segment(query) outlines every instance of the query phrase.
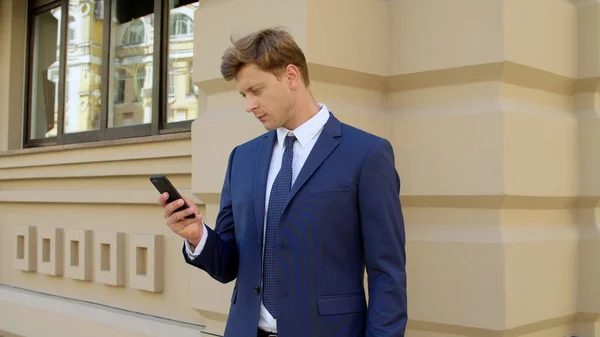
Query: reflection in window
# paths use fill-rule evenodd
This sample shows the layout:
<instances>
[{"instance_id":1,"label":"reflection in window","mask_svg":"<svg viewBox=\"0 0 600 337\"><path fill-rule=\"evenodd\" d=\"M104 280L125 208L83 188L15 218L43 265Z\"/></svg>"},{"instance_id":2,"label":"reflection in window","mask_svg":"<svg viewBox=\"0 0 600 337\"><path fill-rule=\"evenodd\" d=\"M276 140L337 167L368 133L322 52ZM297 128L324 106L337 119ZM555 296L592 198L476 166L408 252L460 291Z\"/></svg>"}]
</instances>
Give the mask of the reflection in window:
<instances>
[{"instance_id":1,"label":"reflection in window","mask_svg":"<svg viewBox=\"0 0 600 337\"><path fill-rule=\"evenodd\" d=\"M124 112L122 115L122 119L120 123L122 127L123 126L127 126L132 125L134 124L133 117L134 119L134 114L130 112Z\"/></svg>"},{"instance_id":2,"label":"reflection in window","mask_svg":"<svg viewBox=\"0 0 600 337\"><path fill-rule=\"evenodd\" d=\"M141 101L142 97L142 91L145 85L146 71L146 69L144 65L142 65L137 68L136 77L136 83L137 85L135 89L136 91L136 95L135 100L137 101Z\"/></svg>"},{"instance_id":3,"label":"reflection in window","mask_svg":"<svg viewBox=\"0 0 600 337\"><path fill-rule=\"evenodd\" d=\"M175 82L175 74L173 73L169 73L168 78L169 85L168 86L168 93L169 99L174 99L176 93Z\"/></svg>"},{"instance_id":4,"label":"reflection in window","mask_svg":"<svg viewBox=\"0 0 600 337\"><path fill-rule=\"evenodd\" d=\"M154 44L155 32L162 32L159 27L155 27L155 0L133 1L127 0L97 1L63 0L53 9L32 16L30 77L28 83L30 94L28 108L28 138L37 140L57 136L59 132L67 137L58 137L58 143L88 139L103 139L108 133L91 132L84 135L68 135L90 131L101 130L100 120L106 120L108 128L132 125L159 123L159 128L170 128L166 123L194 120L198 113L198 88L193 84L192 73L194 26L194 12L199 8L199 2L191 0L170 0L167 13L161 13L166 29L164 38L168 38L167 50L156 50ZM158 98L159 91L154 89L154 77L164 72L156 70L160 66L165 66L164 76L160 76L161 95L160 104L154 104ZM166 64L159 65L153 54L163 52L167 54ZM138 136L158 132L142 128L131 128ZM117 129L112 135L128 136ZM110 22L105 17L105 9L110 12ZM154 108L156 114L161 120L152 120ZM109 37L104 36L105 29L110 33ZM60 37L64 27L66 36ZM108 48L108 59L103 53ZM66 10L65 22L61 22ZM109 46L104 45L105 40L110 42Z\"/></svg>"},{"instance_id":5,"label":"reflection in window","mask_svg":"<svg viewBox=\"0 0 600 337\"><path fill-rule=\"evenodd\" d=\"M171 36L182 36L189 35L193 34L193 20L188 16L184 14L179 13L175 13L171 18Z\"/></svg>"},{"instance_id":6,"label":"reflection in window","mask_svg":"<svg viewBox=\"0 0 600 337\"><path fill-rule=\"evenodd\" d=\"M174 122L183 121L187 120L187 110L185 109L176 109L178 110L174 110L173 120Z\"/></svg>"},{"instance_id":7,"label":"reflection in window","mask_svg":"<svg viewBox=\"0 0 600 337\"><path fill-rule=\"evenodd\" d=\"M121 43L122 45L126 45L143 44L145 40L145 29L144 24L141 20L136 20L131 23L126 29L123 35Z\"/></svg>"},{"instance_id":8,"label":"reflection in window","mask_svg":"<svg viewBox=\"0 0 600 337\"><path fill-rule=\"evenodd\" d=\"M110 50L111 71L121 73L117 82L110 86L112 98L108 114L108 127L116 127L152 123L152 77L154 66L153 49L154 33L153 27L154 21L154 1L144 1L142 6L137 2L125 0L114 0L112 8L113 21L112 26L112 36L111 41L119 41L115 43L111 43Z\"/></svg>"},{"instance_id":9,"label":"reflection in window","mask_svg":"<svg viewBox=\"0 0 600 337\"><path fill-rule=\"evenodd\" d=\"M195 10L199 7L199 2L176 0L170 0L169 30L168 87L168 92L166 122L176 122L196 119L198 112L198 92L197 87L193 85L192 79L193 41L194 23L193 19Z\"/></svg>"},{"instance_id":10,"label":"reflection in window","mask_svg":"<svg viewBox=\"0 0 600 337\"><path fill-rule=\"evenodd\" d=\"M73 30L68 38L75 47L66 49L66 53L65 102L64 133L71 133L96 130L100 127L101 96L100 92L101 80L103 29L103 20L97 16L89 14L95 12L98 4L94 2L82 2L78 0L69 0L69 14L68 31ZM60 20L60 11L56 11L55 16Z\"/></svg>"},{"instance_id":11,"label":"reflection in window","mask_svg":"<svg viewBox=\"0 0 600 337\"><path fill-rule=\"evenodd\" d=\"M193 83L193 62L190 62L188 68L188 84L187 82L188 88L188 96L192 95L196 95L198 93L198 89Z\"/></svg>"},{"instance_id":12,"label":"reflection in window","mask_svg":"<svg viewBox=\"0 0 600 337\"><path fill-rule=\"evenodd\" d=\"M76 38L76 22L74 17L73 16L69 16L67 35L67 40L70 42L75 42Z\"/></svg>"},{"instance_id":13,"label":"reflection in window","mask_svg":"<svg viewBox=\"0 0 600 337\"><path fill-rule=\"evenodd\" d=\"M33 56L31 85L30 110L31 111L30 120L29 131L31 139L37 139L56 136L57 126L58 96L58 83L59 79L58 64L56 57L56 49L58 44L59 28L59 22L51 12L46 12L36 15L33 19ZM53 10L54 13L59 10Z\"/></svg>"},{"instance_id":14,"label":"reflection in window","mask_svg":"<svg viewBox=\"0 0 600 337\"><path fill-rule=\"evenodd\" d=\"M115 103L123 103L125 99L125 92L126 76L125 71L121 69L117 73L116 86L115 99Z\"/></svg>"}]
</instances>

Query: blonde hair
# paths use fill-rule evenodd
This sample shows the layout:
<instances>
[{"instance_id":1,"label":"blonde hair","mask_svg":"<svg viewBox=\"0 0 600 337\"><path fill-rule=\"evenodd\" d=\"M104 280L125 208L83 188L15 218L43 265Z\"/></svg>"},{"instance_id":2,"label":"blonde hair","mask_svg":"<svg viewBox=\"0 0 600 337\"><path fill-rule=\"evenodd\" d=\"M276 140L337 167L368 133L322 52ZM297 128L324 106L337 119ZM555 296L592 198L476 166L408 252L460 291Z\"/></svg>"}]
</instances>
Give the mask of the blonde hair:
<instances>
[{"instance_id":1,"label":"blonde hair","mask_svg":"<svg viewBox=\"0 0 600 337\"><path fill-rule=\"evenodd\" d=\"M236 40L231 38L232 46L227 49L223 55L220 69L223 77L226 81L230 81L234 79L242 67L248 64L254 64L262 70L272 73L277 76L290 64L295 65L299 70L303 78L304 83L307 87L310 83L308 69L305 56L290 34L281 28L267 28L246 35Z\"/></svg>"}]
</instances>

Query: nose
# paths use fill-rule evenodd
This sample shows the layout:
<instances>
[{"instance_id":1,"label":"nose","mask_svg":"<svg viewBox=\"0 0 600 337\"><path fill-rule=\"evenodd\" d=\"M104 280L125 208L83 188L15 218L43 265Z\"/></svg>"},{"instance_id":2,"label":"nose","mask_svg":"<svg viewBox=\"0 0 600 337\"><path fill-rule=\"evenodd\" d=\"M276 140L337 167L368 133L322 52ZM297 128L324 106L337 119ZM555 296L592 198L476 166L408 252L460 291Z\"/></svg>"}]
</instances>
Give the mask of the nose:
<instances>
[{"instance_id":1,"label":"nose","mask_svg":"<svg viewBox=\"0 0 600 337\"><path fill-rule=\"evenodd\" d=\"M255 101L255 100L249 98L246 100L246 104L245 108L246 112L253 112L256 108L257 110L258 106Z\"/></svg>"}]
</instances>

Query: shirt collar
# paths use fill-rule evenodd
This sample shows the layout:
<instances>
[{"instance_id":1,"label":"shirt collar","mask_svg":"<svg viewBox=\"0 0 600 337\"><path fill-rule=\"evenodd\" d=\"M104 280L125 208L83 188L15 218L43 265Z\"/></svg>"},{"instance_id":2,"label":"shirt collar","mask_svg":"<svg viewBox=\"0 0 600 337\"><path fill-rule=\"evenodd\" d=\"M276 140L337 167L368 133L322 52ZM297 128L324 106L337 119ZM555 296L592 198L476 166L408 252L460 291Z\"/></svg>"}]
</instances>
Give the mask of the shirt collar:
<instances>
[{"instance_id":1,"label":"shirt collar","mask_svg":"<svg viewBox=\"0 0 600 337\"><path fill-rule=\"evenodd\" d=\"M326 123L329 117L329 112L327 108L324 104L318 103L319 107L321 108L317 114L294 130L291 130L281 127L277 129L277 134L279 146L283 146L285 137L291 132L292 132L301 146L304 147L314 138L323 127Z\"/></svg>"}]
</instances>

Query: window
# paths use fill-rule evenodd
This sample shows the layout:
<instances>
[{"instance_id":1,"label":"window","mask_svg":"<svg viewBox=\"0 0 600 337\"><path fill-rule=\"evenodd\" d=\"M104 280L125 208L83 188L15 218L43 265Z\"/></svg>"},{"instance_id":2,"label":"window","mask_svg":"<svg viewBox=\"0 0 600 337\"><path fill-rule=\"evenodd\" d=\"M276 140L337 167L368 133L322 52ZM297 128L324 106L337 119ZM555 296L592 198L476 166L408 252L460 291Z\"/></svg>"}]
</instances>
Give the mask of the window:
<instances>
[{"instance_id":1,"label":"window","mask_svg":"<svg viewBox=\"0 0 600 337\"><path fill-rule=\"evenodd\" d=\"M141 20L135 20L129 25L125 27L123 37L122 35L121 45L134 45L143 44L145 41L145 23Z\"/></svg>"},{"instance_id":2,"label":"window","mask_svg":"<svg viewBox=\"0 0 600 337\"><path fill-rule=\"evenodd\" d=\"M171 36L184 36L193 34L193 20L188 16L184 14L179 13L175 13L171 19L172 24L171 25Z\"/></svg>"},{"instance_id":3,"label":"window","mask_svg":"<svg viewBox=\"0 0 600 337\"><path fill-rule=\"evenodd\" d=\"M145 136L176 132L189 131L191 123L198 115L198 91L191 81L191 67L193 56L193 35L194 13L199 5L198 1L186 0L30 0L27 75L27 98L25 113L24 146L29 147Z\"/></svg>"},{"instance_id":4,"label":"window","mask_svg":"<svg viewBox=\"0 0 600 337\"><path fill-rule=\"evenodd\" d=\"M76 38L76 22L74 17L73 16L69 16L68 27L68 31L67 35L68 37L67 39L69 43L71 43L75 42Z\"/></svg>"}]
</instances>

